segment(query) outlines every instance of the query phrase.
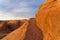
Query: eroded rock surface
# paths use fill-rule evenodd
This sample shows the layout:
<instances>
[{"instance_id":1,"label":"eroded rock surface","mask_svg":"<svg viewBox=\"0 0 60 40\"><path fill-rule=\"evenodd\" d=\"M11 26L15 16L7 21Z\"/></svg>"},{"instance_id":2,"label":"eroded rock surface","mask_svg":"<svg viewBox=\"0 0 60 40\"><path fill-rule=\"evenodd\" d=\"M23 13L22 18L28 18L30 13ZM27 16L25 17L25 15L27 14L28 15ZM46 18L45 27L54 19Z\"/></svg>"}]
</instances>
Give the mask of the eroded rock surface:
<instances>
[{"instance_id":1,"label":"eroded rock surface","mask_svg":"<svg viewBox=\"0 0 60 40\"><path fill-rule=\"evenodd\" d=\"M45 40L60 40L60 1L58 0L54 0L56 1L46 2L44 3L40 6L39 7L38 14L37 12L36 18L37 24L39 28L43 31L44 39ZM50 0L48 0L48 1L49 1Z\"/></svg>"}]
</instances>

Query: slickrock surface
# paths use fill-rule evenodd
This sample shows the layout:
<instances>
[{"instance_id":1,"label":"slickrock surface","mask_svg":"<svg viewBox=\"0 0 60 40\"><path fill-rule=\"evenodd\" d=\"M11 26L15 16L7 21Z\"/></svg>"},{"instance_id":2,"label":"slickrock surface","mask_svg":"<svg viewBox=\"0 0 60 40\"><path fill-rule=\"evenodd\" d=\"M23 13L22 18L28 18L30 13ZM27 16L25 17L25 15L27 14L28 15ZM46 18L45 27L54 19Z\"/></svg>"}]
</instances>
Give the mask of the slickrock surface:
<instances>
[{"instance_id":1,"label":"slickrock surface","mask_svg":"<svg viewBox=\"0 0 60 40\"><path fill-rule=\"evenodd\" d=\"M39 7L38 14L37 12L36 19L38 27L43 31L44 38L42 39L44 40L60 40L60 1L59 0L55 0L48 2L49 0L48 1L44 3L40 6Z\"/></svg>"},{"instance_id":2,"label":"slickrock surface","mask_svg":"<svg viewBox=\"0 0 60 40\"><path fill-rule=\"evenodd\" d=\"M31 18L29 21L25 22L22 26L11 33L7 35L7 36L0 40L43 40L43 35L41 30L37 27L36 22L34 18Z\"/></svg>"}]
</instances>

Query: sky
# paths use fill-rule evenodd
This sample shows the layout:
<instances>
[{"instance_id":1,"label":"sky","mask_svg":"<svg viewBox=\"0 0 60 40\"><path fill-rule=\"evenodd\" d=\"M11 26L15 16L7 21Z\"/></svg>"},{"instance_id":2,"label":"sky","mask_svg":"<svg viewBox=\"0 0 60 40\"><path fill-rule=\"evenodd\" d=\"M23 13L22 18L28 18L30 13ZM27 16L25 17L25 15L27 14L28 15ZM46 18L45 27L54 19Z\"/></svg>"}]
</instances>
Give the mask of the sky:
<instances>
[{"instance_id":1,"label":"sky","mask_svg":"<svg viewBox=\"0 0 60 40\"><path fill-rule=\"evenodd\" d=\"M37 10L38 12L38 7L41 3L45 1L46 0L0 0L0 20L5 20L18 19L25 19L35 17Z\"/></svg>"}]
</instances>

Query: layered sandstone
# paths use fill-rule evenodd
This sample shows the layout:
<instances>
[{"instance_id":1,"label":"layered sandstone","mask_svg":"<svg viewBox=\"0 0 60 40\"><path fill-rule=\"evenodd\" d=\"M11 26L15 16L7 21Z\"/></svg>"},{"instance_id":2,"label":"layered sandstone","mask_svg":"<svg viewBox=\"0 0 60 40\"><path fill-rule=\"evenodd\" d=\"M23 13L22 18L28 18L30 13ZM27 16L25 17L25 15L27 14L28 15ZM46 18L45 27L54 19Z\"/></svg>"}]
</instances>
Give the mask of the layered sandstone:
<instances>
[{"instance_id":1,"label":"layered sandstone","mask_svg":"<svg viewBox=\"0 0 60 40\"><path fill-rule=\"evenodd\" d=\"M28 21L27 21L20 27L11 33L7 35L7 36L0 40L43 40L43 34L41 30L37 27L36 22L34 18L32 18Z\"/></svg>"},{"instance_id":2,"label":"layered sandstone","mask_svg":"<svg viewBox=\"0 0 60 40\"><path fill-rule=\"evenodd\" d=\"M39 7L38 14L37 12L36 18L37 24L40 29L41 27L42 32L43 30L44 40L60 40L60 1L59 0L55 0L51 1L51 0L49 1L51 2L47 2L50 0L47 0L48 1L44 3L40 6Z\"/></svg>"}]
</instances>

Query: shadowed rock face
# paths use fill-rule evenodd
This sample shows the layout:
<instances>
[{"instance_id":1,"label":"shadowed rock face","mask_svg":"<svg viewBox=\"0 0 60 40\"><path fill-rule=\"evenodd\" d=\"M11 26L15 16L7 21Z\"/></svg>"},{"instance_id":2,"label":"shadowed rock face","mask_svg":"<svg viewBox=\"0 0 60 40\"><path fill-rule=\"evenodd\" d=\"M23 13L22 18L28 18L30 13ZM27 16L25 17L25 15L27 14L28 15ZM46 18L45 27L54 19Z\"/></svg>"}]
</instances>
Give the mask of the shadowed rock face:
<instances>
[{"instance_id":1,"label":"shadowed rock face","mask_svg":"<svg viewBox=\"0 0 60 40\"><path fill-rule=\"evenodd\" d=\"M20 27L18 26L22 26L20 25L24 24L25 21L28 21L26 20L11 20L7 21L0 21L0 34L3 34L11 32L16 29Z\"/></svg>"},{"instance_id":2,"label":"shadowed rock face","mask_svg":"<svg viewBox=\"0 0 60 40\"><path fill-rule=\"evenodd\" d=\"M41 30L39 30L41 29L37 27L36 22L34 18L29 19L31 20L25 22L22 26L11 33L7 35L7 36L0 40L43 40L43 34Z\"/></svg>"},{"instance_id":3,"label":"shadowed rock face","mask_svg":"<svg viewBox=\"0 0 60 40\"><path fill-rule=\"evenodd\" d=\"M0 21L0 34L5 33L9 31L6 27L7 27L7 21L2 22L4 21Z\"/></svg>"},{"instance_id":4,"label":"shadowed rock face","mask_svg":"<svg viewBox=\"0 0 60 40\"><path fill-rule=\"evenodd\" d=\"M20 23L20 20L10 20L12 21L8 21L7 24L9 26L7 26L11 32L12 31L14 30L23 24L20 25L21 21Z\"/></svg>"},{"instance_id":5,"label":"shadowed rock face","mask_svg":"<svg viewBox=\"0 0 60 40\"><path fill-rule=\"evenodd\" d=\"M38 28L36 24L36 20L33 18L32 17L29 21L29 24L27 28L27 31L26 31L24 40L43 40L43 35L42 31Z\"/></svg>"},{"instance_id":6,"label":"shadowed rock face","mask_svg":"<svg viewBox=\"0 0 60 40\"><path fill-rule=\"evenodd\" d=\"M43 31L44 39L45 40L60 40L60 1L52 1L54 2L49 2L44 4L44 3L40 6L37 14L36 17L37 24L39 28Z\"/></svg>"}]
</instances>

